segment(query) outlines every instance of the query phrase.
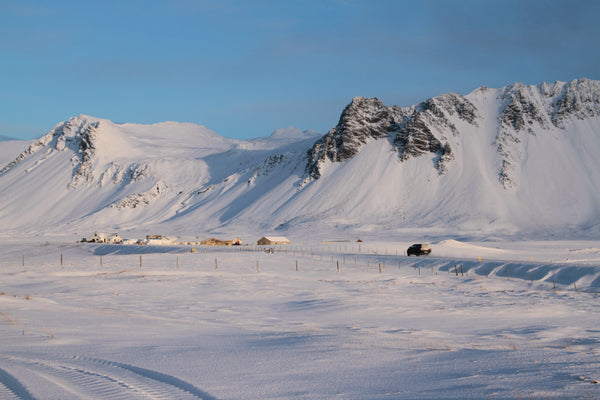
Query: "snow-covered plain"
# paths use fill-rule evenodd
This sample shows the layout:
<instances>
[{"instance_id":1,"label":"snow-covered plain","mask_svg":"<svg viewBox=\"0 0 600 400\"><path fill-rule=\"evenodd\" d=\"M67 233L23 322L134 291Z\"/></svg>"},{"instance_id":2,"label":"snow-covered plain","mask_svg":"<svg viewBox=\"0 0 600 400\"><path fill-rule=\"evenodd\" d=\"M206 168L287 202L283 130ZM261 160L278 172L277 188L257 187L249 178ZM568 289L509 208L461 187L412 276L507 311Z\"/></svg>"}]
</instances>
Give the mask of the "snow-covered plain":
<instances>
[{"instance_id":1,"label":"snow-covered plain","mask_svg":"<svg viewBox=\"0 0 600 400\"><path fill-rule=\"evenodd\" d=\"M416 258L402 255L409 242L308 241L276 248L273 255L253 246L201 248L192 253L190 246L133 246L88 244L62 241L28 242L4 239L0 247L0 398L5 399L330 399L599 398L600 394L600 307L597 293L600 288L600 242L470 242L447 239L434 242L432 256Z\"/></svg>"}]
</instances>

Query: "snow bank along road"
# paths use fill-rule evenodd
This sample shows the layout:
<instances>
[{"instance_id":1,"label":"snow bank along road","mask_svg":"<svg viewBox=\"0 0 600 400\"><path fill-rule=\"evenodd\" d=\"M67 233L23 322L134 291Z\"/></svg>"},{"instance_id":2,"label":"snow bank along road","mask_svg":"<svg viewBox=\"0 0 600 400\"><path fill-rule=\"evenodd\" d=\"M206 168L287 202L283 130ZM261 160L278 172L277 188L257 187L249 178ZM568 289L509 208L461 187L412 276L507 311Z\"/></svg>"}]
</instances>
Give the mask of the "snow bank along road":
<instances>
[{"instance_id":1,"label":"snow bank along road","mask_svg":"<svg viewBox=\"0 0 600 400\"><path fill-rule=\"evenodd\" d=\"M0 244L0 399L281 399L496 398L600 398L600 327L598 243L472 244L447 241L433 245L435 257L403 257L405 245L340 243L275 248L273 255L254 248L199 248L193 254L188 247L150 247L37 243Z\"/></svg>"}]
</instances>

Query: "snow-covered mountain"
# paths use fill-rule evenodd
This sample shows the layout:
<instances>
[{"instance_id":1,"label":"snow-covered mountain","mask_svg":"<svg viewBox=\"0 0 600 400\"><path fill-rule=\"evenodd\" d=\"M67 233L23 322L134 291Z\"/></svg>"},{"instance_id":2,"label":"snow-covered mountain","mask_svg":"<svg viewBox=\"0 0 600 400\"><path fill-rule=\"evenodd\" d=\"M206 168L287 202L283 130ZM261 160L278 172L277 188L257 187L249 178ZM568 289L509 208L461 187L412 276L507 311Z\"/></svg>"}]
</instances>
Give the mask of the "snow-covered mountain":
<instances>
[{"instance_id":1,"label":"snow-covered mountain","mask_svg":"<svg viewBox=\"0 0 600 400\"><path fill-rule=\"evenodd\" d=\"M153 231L183 235L218 233L312 232L323 235L378 232L488 235L517 234L543 236L595 236L600 234L600 126L600 82L584 79L531 86L518 83L500 89L480 88L467 95L447 93L410 107L386 106L380 100L357 97L343 110L338 124L323 137L313 132L288 128L275 131L271 136L246 141L227 139L202 126L170 122L151 125L121 124L81 115L60 124L11 160L0 164L0 223L5 233L64 232L75 236L96 230Z\"/></svg>"}]
</instances>

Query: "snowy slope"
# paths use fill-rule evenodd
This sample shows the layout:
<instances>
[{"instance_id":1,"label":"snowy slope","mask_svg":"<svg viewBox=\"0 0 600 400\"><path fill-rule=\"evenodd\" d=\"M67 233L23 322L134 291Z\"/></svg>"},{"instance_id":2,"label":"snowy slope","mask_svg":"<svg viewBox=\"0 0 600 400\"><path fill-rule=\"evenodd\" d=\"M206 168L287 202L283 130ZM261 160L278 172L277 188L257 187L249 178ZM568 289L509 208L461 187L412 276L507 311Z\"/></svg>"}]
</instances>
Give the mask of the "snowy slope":
<instances>
[{"instance_id":1,"label":"snowy slope","mask_svg":"<svg viewBox=\"0 0 600 400\"><path fill-rule=\"evenodd\" d=\"M58 232L83 237L97 230L132 232L161 232L165 234L195 236L210 233L251 233L259 235L274 231L300 235L369 234L375 232L397 235L416 231L439 235L522 235L540 237L597 236L600 232L600 162L596 155L600 153L600 82L585 79L528 86L517 83L500 89L480 88L465 96L448 93L410 107L386 106L377 99L355 98L343 111L338 125L320 139L315 132L284 128L267 137L243 141L224 138L203 126L170 122L151 125L121 124L82 115L60 124L23 152L0 158L0 222L3 234Z\"/></svg>"},{"instance_id":2,"label":"snowy slope","mask_svg":"<svg viewBox=\"0 0 600 400\"><path fill-rule=\"evenodd\" d=\"M3 167L14 160L16 154L19 154L30 146L34 142L32 141L14 140L10 139L4 140L0 136L0 169L5 168Z\"/></svg>"},{"instance_id":3,"label":"snowy slope","mask_svg":"<svg viewBox=\"0 0 600 400\"><path fill-rule=\"evenodd\" d=\"M584 230L597 233L600 216L598 205L600 189L600 164L595 156L600 149L600 83L593 81L582 80L573 82L527 86L516 84L500 89L481 88L464 97L453 94L442 95L410 108L400 109L372 103L360 109L366 116L359 115L353 118L343 115L337 127L313 147L307 171L315 181L334 181L323 185L327 190L338 193L343 190L351 196L336 204L342 211L336 215L361 223L370 220L385 224L389 227L443 227L461 232L506 233L535 233L549 236ZM367 133L356 139L356 119ZM351 187L332 189L330 184ZM350 152L352 157L339 157ZM345 111L353 112L350 104ZM361 182L356 188L351 182Z\"/></svg>"},{"instance_id":4,"label":"snowy slope","mask_svg":"<svg viewBox=\"0 0 600 400\"><path fill-rule=\"evenodd\" d=\"M72 229L73 234L97 229L122 230L151 227L165 221L190 227L191 232L208 223L219 224L219 218L230 209L247 206L248 200L238 198L243 194L247 198L253 182L279 165L288 161L284 160L287 153L304 153L316 138L315 133L298 131L291 128L274 132L271 138L242 141L224 138L202 126L169 122L151 125L116 124L109 121L82 115L59 124L50 132L4 165L0 172L0 218L7 232L25 231L30 233ZM265 194L263 188L250 198L255 200ZM187 216L194 214L194 222L190 223Z\"/></svg>"}]
</instances>

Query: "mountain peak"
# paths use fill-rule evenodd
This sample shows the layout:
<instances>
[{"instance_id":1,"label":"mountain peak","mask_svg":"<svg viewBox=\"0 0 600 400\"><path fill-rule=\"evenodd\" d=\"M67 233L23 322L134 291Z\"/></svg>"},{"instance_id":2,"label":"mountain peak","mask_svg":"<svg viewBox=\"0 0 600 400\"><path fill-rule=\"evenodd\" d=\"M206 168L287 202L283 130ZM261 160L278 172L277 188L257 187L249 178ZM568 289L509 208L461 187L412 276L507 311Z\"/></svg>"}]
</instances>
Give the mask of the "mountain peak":
<instances>
[{"instance_id":1,"label":"mountain peak","mask_svg":"<svg viewBox=\"0 0 600 400\"><path fill-rule=\"evenodd\" d=\"M311 130L303 130L290 126L286 128L279 128L273 131L268 138L271 140L294 140L305 139L321 135L315 131Z\"/></svg>"},{"instance_id":2,"label":"mountain peak","mask_svg":"<svg viewBox=\"0 0 600 400\"><path fill-rule=\"evenodd\" d=\"M585 78L581 78L569 82L564 85L561 93L551 103L553 110L551 118L555 126L562 127L569 118L574 117L580 120L591 117L600 116L600 81L596 81Z\"/></svg>"},{"instance_id":3,"label":"mountain peak","mask_svg":"<svg viewBox=\"0 0 600 400\"><path fill-rule=\"evenodd\" d=\"M457 134L456 126L447 118L458 118L476 126L477 110L467 98L455 93L447 93L427 100L413 107L386 106L377 98L356 97L344 108L337 126L315 144L308 154L309 160L306 167L306 173L313 179L319 179L323 164L328 160L332 162L340 162L350 159L359 152L361 147L371 140L390 139L399 155L401 161L427 153L432 153L435 158L435 166L441 174L446 171L446 164L454 158L446 137Z\"/></svg>"},{"instance_id":4,"label":"mountain peak","mask_svg":"<svg viewBox=\"0 0 600 400\"><path fill-rule=\"evenodd\" d=\"M18 140L16 139L8 136L2 135L0 135L0 142L5 141L9 141Z\"/></svg>"},{"instance_id":5,"label":"mountain peak","mask_svg":"<svg viewBox=\"0 0 600 400\"><path fill-rule=\"evenodd\" d=\"M327 159L336 162L345 161L357 154L361 147L371 139L379 139L387 137L388 129L397 118L403 119L395 111L385 105L377 98L354 97L350 103L343 110L337 125L324 136L316 142L308 155L309 161L305 170L311 178L318 178L320 174L320 168Z\"/></svg>"}]
</instances>

